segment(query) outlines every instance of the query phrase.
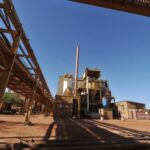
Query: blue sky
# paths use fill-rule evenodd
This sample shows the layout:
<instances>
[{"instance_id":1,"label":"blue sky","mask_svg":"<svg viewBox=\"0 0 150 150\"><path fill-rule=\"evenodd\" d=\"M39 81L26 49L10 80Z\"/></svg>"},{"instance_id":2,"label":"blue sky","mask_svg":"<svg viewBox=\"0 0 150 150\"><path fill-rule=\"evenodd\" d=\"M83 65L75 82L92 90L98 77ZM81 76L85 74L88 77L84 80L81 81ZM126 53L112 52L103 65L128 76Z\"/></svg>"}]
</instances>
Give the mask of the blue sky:
<instances>
[{"instance_id":1,"label":"blue sky","mask_svg":"<svg viewBox=\"0 0 150 150\"><path fill-rule=\"evenodd\" d=\"M150 109L150 41L150 18L122 12L86 5L74 3L67 0L23 0L13 0L15 6L18 14L21 21L36 55L50 89L54 96L57 89L58 81L58 76L62 75L65 73L70 73L74 74L75 56L75 51L77 44L80 44L80 60L79 75L80 77L86 67L96 67L101 69L102 73L102 79L106 79L109 80L111 90L117 101L124 100L131 100L146 103Z\"/></svg>"}]
</instances>

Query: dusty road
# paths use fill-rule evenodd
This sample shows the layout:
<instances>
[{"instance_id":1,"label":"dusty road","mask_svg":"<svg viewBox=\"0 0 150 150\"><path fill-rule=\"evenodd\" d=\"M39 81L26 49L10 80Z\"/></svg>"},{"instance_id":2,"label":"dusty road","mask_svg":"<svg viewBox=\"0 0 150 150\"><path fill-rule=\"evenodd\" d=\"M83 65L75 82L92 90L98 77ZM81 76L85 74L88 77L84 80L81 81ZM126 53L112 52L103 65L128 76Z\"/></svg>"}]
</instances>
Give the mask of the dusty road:
<instances>
[{"instance_id":1,"label":"dusty road","mask_svg":"<svg viewBox=\"0 0 150 150\"><path fill-rule=\"evenodd\" d=\"M102 121L98 120L79 119L61 118L51 116L45 117L42 115L36 116L32 116L31 118L33 125L29 126L26 126L23 124L24 120L24 116L16 115L18 116L4 115L0 115L0 143L18 143L29 144L27 143L34 144L41 144L50 143L55 141L59 141L59 145L64 141L71 145L75 144L80 145L86 146L86 150L87 149L94 144L95 146L98 145L117 146L118 144L125 145L132 145L136 144L138 145L142 143L150 143L150 121L140 121L128 120L124 122L117 120ZM54 144L58 146L57 143Z\"/></svg>"}]
</instances>

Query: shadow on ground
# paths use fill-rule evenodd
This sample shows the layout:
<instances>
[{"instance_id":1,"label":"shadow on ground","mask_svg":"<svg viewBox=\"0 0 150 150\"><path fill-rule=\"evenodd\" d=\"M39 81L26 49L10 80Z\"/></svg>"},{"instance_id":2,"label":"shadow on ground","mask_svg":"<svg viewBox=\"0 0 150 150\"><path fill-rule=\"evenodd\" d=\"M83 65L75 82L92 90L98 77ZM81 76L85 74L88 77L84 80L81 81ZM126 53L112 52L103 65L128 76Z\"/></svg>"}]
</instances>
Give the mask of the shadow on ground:
<instances>
[{"instance_id":1,"label":"shadow on ground","mask_svg":"<svg viewBox=\"0 0 150 150\"><path fill-rule=\"evenodd\" d=\"M50 149L53 150L86 150L93 150L104 149L127 150L131 149L136 150L134 149L139 150L145 149L146 150L150 149L150 145L145 141L142 143L137 140L137 137L149 136L150 138L150 133L146 132L139 131L122 127L115 125L109 124L104 122L100 122L96 120L82 119L77 119L73 120L73 119L60 116L59 117L59 113L54 112L53 118L54 120L49 126L46 132L45 133L44 137L32 137L32 141L22 141L22 143L11 144L1 143L0 146L0 150L13 150L11 149L18 150L30 149L35 150L41 150L39 149L46 150ZM124 133L128 132L130 134L132 133L133 137L126 137L120 134L120 135L109 131L105 128L109 128L111 130L119 131ZM40 140L36 140L36 138L40 138Z\"/></svg>"},{"instance_id":2,"label":"shadow on ground","mask_svg":"<svg viewBox=\"0 0 150 150\"><path fill-rule=\"evenodd\" d=\"M103 128L101 128L101 125L113 128L120 130L127 130L127 128L125 128L117 126L104 123L100 123L96 121L92 120L82 119L76 119L74 120L70 118L66 118L60 117L56 114L52 117L54 117L54 121L51 125L50 123L48 130L43 138L43 142L36 144L28 145L24 145L25 147L29 147L34 150L41 149L48 150L46 149L57 150L55 149L64 150L84 150L84 149L88 150L109 149L121 149L123 150L136 149L140 150L145 149L150 149L150 145L149 144L145 142L146 143L137 142L139 141L132 137L124 137L124 136L113 133ZM55 127L55 136L53 140L50 140L51 135L54 125ZM139 133L140 131L133 130L131 129L131 131L135 133ZM144 134L146 133L141 132Z\"/></svg>"}]
</instances>

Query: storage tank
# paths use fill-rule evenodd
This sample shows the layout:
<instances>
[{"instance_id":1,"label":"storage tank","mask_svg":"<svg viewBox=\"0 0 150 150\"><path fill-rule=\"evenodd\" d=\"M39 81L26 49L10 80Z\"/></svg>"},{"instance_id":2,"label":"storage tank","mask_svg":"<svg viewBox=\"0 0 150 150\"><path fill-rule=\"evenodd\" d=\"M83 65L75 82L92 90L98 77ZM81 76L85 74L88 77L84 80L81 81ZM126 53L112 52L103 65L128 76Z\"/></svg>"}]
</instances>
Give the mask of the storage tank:
<instances>
[{"instance_id":1,"label":"storage tank","mask_svg":"<svg viewBox=\"0 0 150 150\"><path fill-rule=\"evenodd\" d=\"M105 97L103 97L102 102L103 107L106 108L109 106L109 100Z\"/></svg>"},{"instance_id":2,"label":"storage tank","mask_svg":"<svg viewBox=\"0 0 150 150\"><path fill-rule=\"evenodd\" d=\"M68 88L72 90L70 91L73 91L73 79L69 78L64 78L63 85L63 94Z\"/></svg>"}]
</instances>

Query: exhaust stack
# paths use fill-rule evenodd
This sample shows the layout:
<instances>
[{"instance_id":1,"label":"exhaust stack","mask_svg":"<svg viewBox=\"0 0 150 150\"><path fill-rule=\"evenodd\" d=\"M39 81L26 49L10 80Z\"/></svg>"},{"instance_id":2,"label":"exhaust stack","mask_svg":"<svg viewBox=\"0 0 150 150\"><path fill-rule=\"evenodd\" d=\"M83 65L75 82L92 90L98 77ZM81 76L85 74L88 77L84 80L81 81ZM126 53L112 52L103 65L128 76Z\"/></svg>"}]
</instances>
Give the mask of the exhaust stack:
<instances>
[{"instance_id":1,"label":"exhaust stack","mask_svg":"<svg viewBox=\"0 0 150 150\"><path fill-rule=\"evenodd\" d=\"M78 44L76 51L76 60L75 73L75 78L74 91L74 96L77 96L77 92L78 82L78 74L79 60L79 46Z\"/></svg>"}]
</instances>

